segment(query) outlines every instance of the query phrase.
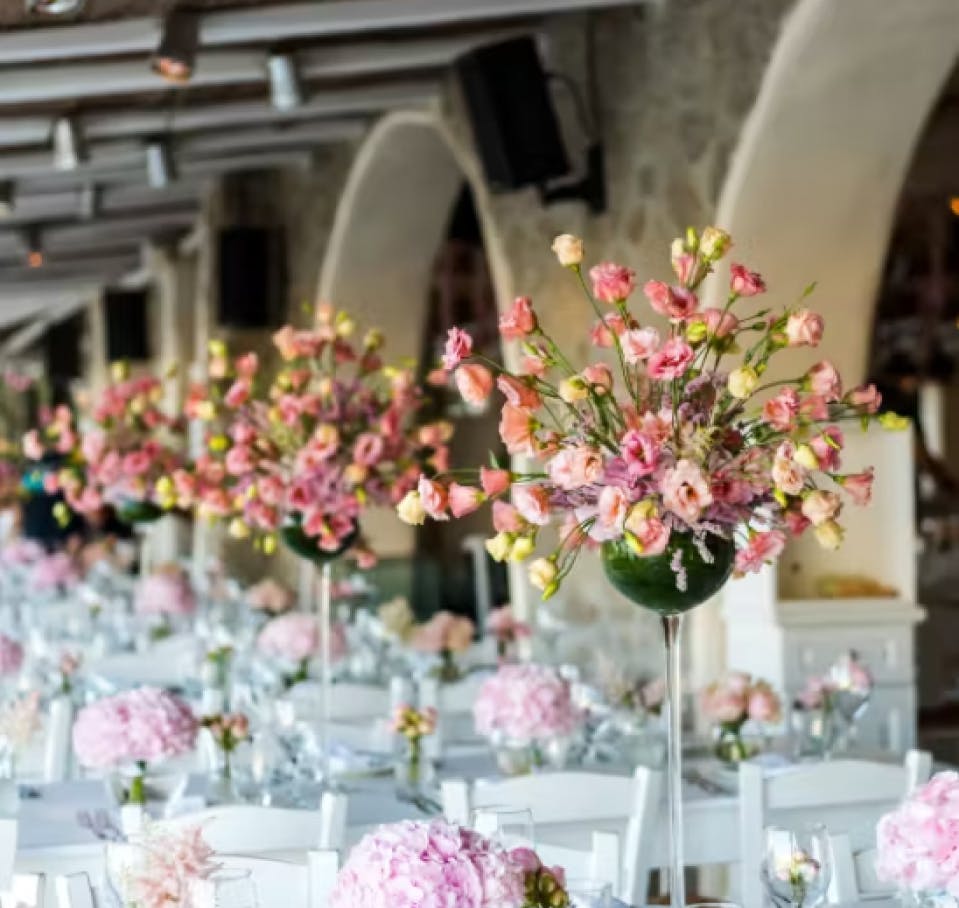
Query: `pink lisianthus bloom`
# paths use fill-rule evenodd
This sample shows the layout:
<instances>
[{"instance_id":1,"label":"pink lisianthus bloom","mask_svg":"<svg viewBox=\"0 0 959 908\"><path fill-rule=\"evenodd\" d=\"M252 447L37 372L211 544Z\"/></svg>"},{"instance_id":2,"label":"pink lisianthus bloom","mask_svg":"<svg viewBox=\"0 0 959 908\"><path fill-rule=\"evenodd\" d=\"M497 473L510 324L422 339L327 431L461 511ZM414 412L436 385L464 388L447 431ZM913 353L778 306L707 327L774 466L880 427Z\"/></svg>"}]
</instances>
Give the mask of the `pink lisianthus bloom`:
<instances>
[{"instance_id":1,"label":"pink lisianthus bloom","mask_svg":"<svg viewBox=\"0 0 959 908\"><path fill-rule=\"evenodd\" d=\"M502 407L499 429L500 436L510 454L522 454L531 455L535 453L535 434L538 424L536 420L528 410L507 403Z\"/></svg>"},{"instance_id":2,"label":"pink lisianthus bloom","mask_svg":"<svg viewBox=\"0 0 959 908\"><path fill-rule=\"evenodd\" d=\"M597 506L597 521L607 530L621 535L629 506L629 501L623 489L615 486L605 486L600 494Z\"/></svg>"},{"instance_id":3,"label":"pink lisianthus bloom","mask_svg":"<svg viewBox=\"0 0 959 908\"><path fill-rule=\"evenodd\" d=\"M513 486L512 491L513 503L520 515L529 523L539 526L545 526L549 521L549 497L547 491L543 486L535 485L518 484Z\"/></svg>"},{"instance_id":4,"label":"pink lisianthus bloom","mask_svg":"<svg viewBox=\"0 0 959 908\"><path fill-rule=\"evenodd\" d=\"M368 467L374 466L384 456L385 443L383 437L377 433L365 432L356 437L353 447L353 459L355 463Z\"/></svg>"},{"instance_id":5,"label":"pink lisianthus bloom","mask_svg":"<svg viewBox=\"0 0 959 908\"><path fill-rule=\"evenodd\" d=\"M647 359L655 353L660 347L660 335L654 328L649 327L628 330L620 337L624 356L627 362L634 365L639 362Z\"/></svg>"},{"instance_id":6,"label":"pink lisianthus bloom","mask_svg":"<svg viewBox=\"0 0 959 908\"><path fill-rule=\"evenodd\" d=\"M843 432L836 426L827 426L820 434L810 439L809 444L819 463L819 469L826 471L833 471L839 468L841 451L844 443Z\"/></svg>"},{"instance_id":7,"label":"pink lisianthus bloom","mask_svg":"<svg viewBox=\"0 0 959 908\"><path fill-rule=\"evenodd\" d=\"M444 819L409 821L382 826L362 839L353 849L338 875L329 900L329 908L452 908L512 908L525 902L525 879L523 866L499 845L469 830L448 824Z\"/></svg>"},{"instance_id":8,"label":"pink lisianthus bloom","mask_svg":"<svg viewBox=\"0 0 959 908\"><path fill-rule=\"evenodd\" d=\"M196 599L188 575L176 565L171 564L162 567L140 581L135 592L134 603L137 613L143 615L169 615L180 616L193 614L196 609Z\"/></svg>"},{"instance_id":9,"label":"pink lisianthus bloom","mask_svg":"<svg viewBox=\"0 0 959 908\"><path fill-rule=\"evenodd\" d=\"M486 495L491 496L499 495L509 487L510 483L510 471L503 469L480 467L480 481L482 488Z\"/></svg>"},{"instance_id":10,"label":"pink lisianthus bloom","mask_svg":"<svg viewBox=\"0 0 959 908\"><path fill-rule=\"evenodd\" d=\"M431 480L421 475L417 486L424 509L429 516L435 520L448 520L446 509L448 505L448 493L442 484Z\"/></svg>"},{"instance_id":11,"label":"pink lisianthus bloom","mask_svg":"<svg viewBox=\"0 0 959 908\"><path fill-rule=\"evenodd\" d=\"M658 465L660 453L660 447L656 440L649 434L632 428L625 434L621 440L622 455L626 463L631 477L641 478L652 474Z\"/></svg>"},{"instance_id":12,"label":"pink lisianthus bloom","mask_svg":"<svg viewBox=\"0 0 959 908\"><path fill-rule=\"evenodd\" d=\"M765 292L766 286L762 278L758 273L750 271L743 265L733 263L730 267L730 292L738 296L745 297L754 296Z\"/></svg>"},{"instance_id":13,"label":"pink lisianthus bloom","mask_svg":"<svg viewBox=\"0 0 959 908\"><path fill-rule=\"evenodd\" d=\"M248 589L246 595L246 600L251 609L274 615L285 613L294 606L294 596L291 589L271 578L266 578Z\"/></svg>"},{"instance_id":14,"label":"pink lisianthus bloom","mask_svg":"<svg viewBox=\"0 0 959 908\"><path fill-rule=\"evenodd\" d=\"M243 377L235 381L227 391L224 397L224 403L229 407L239 407L249 399L252 388L251 382Z\"/></svg>"},{"instance_id":15,"label":"pink lisianthus bloom","mask_svg":"<svg viewBox=\"0 0 959 908\"><path fill-rule=\"evenodd\" d=\"M839 374L833 365L827 361L823 360L810 368L804 378L804 386L814 394L822 397L828 402L839 400L842 392Z\"/></svg>"},{"instance_id":16,"label":"pink lisianthus bloom","mask_svg":"<svg viewBox=\"0 0 959 908\"><path fill-rule=\"evenodd\" d=\"M643 517L631 514L626 518L625 527L633 536L640 549L639 554L643 557L650 557L661 554L666 549L670 536L670 530L658 517Z\"/></svg>"},{"instance_id":17,"label":"pink lisianthus bloom","mask_svg":"<svg viewBox=\"0 0 959 908\"><path fill-rule=\"evenodd\" d=\"M778 530L756 533L751 536L746 546L738 550L735 557L735 573L740 574L758 572L764 564L771 563L778 559L785 547L786 537L782 531Z\"/></svg>"},{"instance_id":18,"label":"pink lisianthus bloom","mask_svg":"<svg viewBox=\"0 0 959 908\"><path fill-rule=\"evenodd\" d=\"M613 346L615 337L621 337L627 329L624 319L617 313L608 313L592 327L590 334L591 343L595 346L603 348L609 348Z\"/></svg>"},{"instance_id":19,"label":"pink lisianthus bloom","mask_svg":"<svg viewBox=\"0 0 959 908\"><path fill-rule=\"evenodd\" d=\"M858 474L849 474L838 478L838 482L856 505L867 506L871 501L874 478L874 468L870 467Z\"/></svg>"},{"instance_id":20,"label":"pink lisianthus bloom","mask_svg":"<svg viewBox=\"0 0 959 908\"><path fill-rule=\"evenodd\" d=\"M448 492L448 501L451 513L454 517L459 518L475 511L485 499L486 495L479 489L454 482L450 484Z\"/></svg>"},{"instance_id":21,"label":"pink lisianthus bloom","mask_svg":"<svg viewBox=\"0 0 959 908\"><path fill-rule=\"evenodd\" d=\"M604 470L602 456L594 448L583 446L562 448L548 463L547 468L550 479L561 489L569 491L600 481Z\"/></svg>"},{"instance_id":22,"label":"pink lisianthus bloom","mask_svg":"<svg viewBox=\"0 0 959 908\"><path fill-rule=\"evenodd\" d=\"M711 307L701 311L698 316L702 321L706 328L708 336L718 339L723 339L733 334L739 325L739 320L733 313L717 308Z\"/></svg>"},{"instance_id":23,"label":"pink lisianthus bloom","mask_svg":"<svg viewBox=\"0 0 959 908\"><path fill-rule=\"evenodd\" d=\"M511 405L529 410L535 409L541 405L542 399L538 392L528 384L507 373L502 373L496 380L497 387Z\"/></svg>"},{"instance_id":24,"label":"pink lisianthus bloom","mask_svg":"<svg viewBox=\"0 0 959 908\"><path fill-rule=\"evenodd\" d=\"M24 656L23 647L16 641L5 634L0 633L0 676L5 677L18 673L22 667Z\"/></svg>"},{"instance_id":25,"label":"pink lisianthus bloom","mask_svg":"<svg viewBox=\"0 0 959 908\"><path fill-rule=\"evenodd\" d=\"M694 351L685 341L678 337L674 337L667 341L658 352L654 353L649 359L647 369L650 378L659 381L670 381L681 377L689 367L694 357Z\"/></svg>"},{"instance_id":26,"label":"pink lisianthus bloom","mask_svg":"<svg viewBox=\"0 0 959 908\"><path fill-rule=\"evenodd\" d=\"M492 523L496 532L514 533L523 531L526 526L519 512L515 506L499 499L493 503L492 512Z\"/></svg>"},{"instance_id":27,"label":"pink lisianthus bloom","mask_svg":"<svg viewBox=\"0 0 959 908\"><path fill-rule=\"evenodd\" d=\"M468 404L479 405L486 401L492 391L494 383L492 374L488 368L480 364L463 364L458 367L454 374L454 381L461 396Z\"/></svg>"},{"instance_id":28,"label":"pink lisianthus bloom","mask_svg":"<svg viewBox=\"0 0 959 908\"><path fill-rule=\"evenodd\" d=\"M582 716L572 702L569 686L553 668L532 663L514 665L502 665L496 673L485 680L474 703L473 714L477 733L484 737L501 737L517 741L537 741L571 733L581 725Z\"/></svg>"},{"instance_id":29,"label":"pink lisianthus bloom","mask_svg":"<svg viewBox=\"0 0 959 908\"><path fill-rule=\"evenodd\" d=\"M821 316L807 309L802 309L788 316L785 332L789 346L818 346L822 338L824 327L824 323Z\"/></svg>"},{"instance_id":30,"label":"pink lisianthus bloom","mask_svg":"<svg viewBox=\"0 0 959 908\"><path fill-rule=\"evenodd\" d=\"M791 432L795 427L800 405L799 396L795 389L786 387L780 390L776 395L765 402L762 412L763 418L766 423L778 431Z\"/></svg>"},{"instance_id":31,"label":"pink lisianthus bloom","mask_svg":"<svg viewBox=\"0 0 959 908\"><path fill-rule=\"evenodd\" d=\"M448 371L452 371L465 359L471 355L473 347L473 341L469 334L462 330L454 327L449 330L444 353L442 359L444 368Z\"/></svg>"},{"instance_id":32,"label":"pink lisianthus bloom","mask_svg":"<svg viewBox=\"0 0 959 908\"><path fill-rule=\"evenodd\" d=\"M532 333L536 327L536 317L533 311L530 297L517 297L508 312L499 317L499 329L501 336L505 339L520 339Z\"/></svg>"},{"instance_id":33,"label":"pink lisianthus bloom","mask_svg":"<svg viewBox=\"0 0 959 908\"><path fill-rule=\"evenodd\" d=\"M64 552L57 552L44 556L33 565L29 578L29 586L36 591L50 591L72 587L81 580L76 566L70 556Z\"/></svg>"},{"instance_id":34,"label":"pink lisianthus bloom","mask_svg":"<svg viewBox=\"0 0 959 908\"><path fill-rule=\"evenodd\" d=\"M581 374L583 378L593 389L596 393L601 394L609 393L612 390L614 383L613 375L609 367L603 363L594 363L584 368Z\"/></svg>"},{"instance_id":35,"label":"pink lisianthus bloom","mask_svg":"<svg viewBox=\"0 0 959 908\"><path fill-rule=\"evenodd\" d=\"M629 268L609 262L604 262L591 267L589 274L592 284L593 294L597 300L611 304L624 301L628 298L635 288L635 273Z\"/></svg>"},{"instance_id":36,"label":"pink lisianthus bloom","mask_svg":"<svg viewBox=\"0 0 959 908\"><path fill-rule=\"evenodd\" d=\"M414 648L422 652L441 654L445 652L458 653L467 650L472 643L475 632L475 624L468 618L445 611L439 611L429 621L417 627L412 635L411 644Z\"/></svg>"},{"instance_id":37,"label":"pink lisianthus bloom","mask_svg":"<svg viewBox=\"0 0 959 908\"><path fill-rule=\"evenodd\" d=\"M841 504L838 494L829 491L815 490L804 496L801 507L802 514L807 518L814 527L835 518L839 511Z\"/></svg>"},{"instance_id":38,"label":"pink lisianthus bloom","mask_svg":"<svg viewBox=\"0 0 959 908\"><path fill-rule=\"evenodd\" d=\"M73 729L73 748L81 764L92 769L109 769L138 762L155 763L190 752L194 747L198 726L196 718L185 703L168 692L152 687L141 687L96 701L79 711Z\"/></svg>"},{"instance_id":39,"label":"pink lisianthus bloom","mask_svg":"<svg viewBox=\"0 0 959 908\"><path fill-rule=\"evenodd\" d=\"M677 462L674 467L666 471L660 484L664 506L678 517L691 524L697 521L703 512L713 501L711 490L706 477L701 467L692 461L684 459Z\"/></svg>"},{"instance_id":40,"label":"pink lisianthus bloom","mask_svg":"<svg viewBox=\"0 0 959 908\"><path fill-rule=\"evenodd\" d=\"M795 448L791 442L786 441L782 443L775 453L771 473L771 477L776 488L788 495L798 495L804 487L807 477L807 472L805 468L794 460Z\"/></svg>"},{"instance_id":41,"label":"pink lisianthus bloom","mask_svg":"<svg viewBox=\"0 0 959 908\"><path fill-rule=\"evenodd\" d=\"M644 286L643 291L654 311L673 321L684 321L694 315L698 307L698 300L695 294L683 287L672 287L660 281L650 280Z\"/></svg>"},{"instance_id":42,"label":"pink lisianthus bloom","mask_svg":"<svg viewBox=\"0 0 959 908\"><path fill-rule=\"evenodd\" d=\"M850 405L860 409L867 414L874 414L878 412L882 400L882 396L874 384L868 384L853 389L846 394L844 400Z\"/></svg>"}]
</instances>

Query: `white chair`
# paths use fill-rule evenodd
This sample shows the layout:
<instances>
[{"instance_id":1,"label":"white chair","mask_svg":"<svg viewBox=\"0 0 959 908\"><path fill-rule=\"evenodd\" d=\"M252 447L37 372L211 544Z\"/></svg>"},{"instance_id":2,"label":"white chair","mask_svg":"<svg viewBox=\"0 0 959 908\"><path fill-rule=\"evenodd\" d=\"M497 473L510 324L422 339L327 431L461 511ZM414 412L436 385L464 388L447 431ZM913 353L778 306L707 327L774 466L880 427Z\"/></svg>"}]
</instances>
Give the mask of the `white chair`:
<instances>
[{"instance_id":1,"label":"white chair","mask_svg":"<svg viewBox=\"0 0 959 908\"><path fill-rule=\"evenodd\" d=\"M0 893L0 908L43 908L45 896L45 876L41 874L15 874L9 889Z\"/></svg>"},{"instance_id":2,"label":"white chair","mask_svg":"<svg viewBox=\"0 0 959 908\"><path fill-rule=\"evenodd\" d=\"M876 873L877 850L873 847L855 852L847 834L829 836L829 843L832 862L832 876L828 896L829 904L855 904L868 900L895 897L898 887L880 881Z\"/></svg>"},{"instance_id":3,"label":"white chair","mask_svg":"<svg viewBox=\"0 0 959 908\"><path fill-rule=\"evenodd\" d=\"M761 868L764 828L768 825L799 826L818 822L834 833L844 832L853 837L860 831L866 839L871 836L880 816L893 807L916 785L927 780L931 767L931 759L928 754L913 751L908 754L903 766L855 760L839 760L799 766L782 772L767 775L761 765L743 763L739 768L740 862L740 901L747 905L762 904Z\"/></svg>"},{"instance_id":4,"label":"white chair","mask_svg":"<svg viewBox=\"0 0 959 908\"><path fill-rule=\"evenodd\" d=\"M600 881L609 885L613 893L618 893L622 887L623 869L623 862L620 838L616 833L593 831L591 837L591 848L587 851L547 843L537 844L536 852L546 866L558 866L563 868L568 879L575 879Z\"/></svg>"},{"instance_id":5,"label":"white chair","mask_svg":"<svg viewBox=\"0 0 959 908\"><path fill-rule=\"evenodd\" d=\"M82 872L73 874L57 876L54 880L54 889L58 908L97 908L97 900L91 883L88 874Z\"/></svg>"},{"instance_id":6,"label":"white chair","mask_svg":"<svg viewBox=\"0 0 959 908\"><path fill-rule=\"evenodd\" d=\"M250 855L258 853L341 849L345 843L347 799L345 795L326 792L323 796L319 810L288 809L250 805L229 805L208 808L163 821L173 829L202 824L207 842L218 853Z\"/></svg>"},{"instance_id":7,"label":"white chair","mask_svg":"<svg viewBox=\"0 0 959 908\"><path fill-rule=\"evenodd\" d=\"M557 772L498 780L479 780L472 786L464 780L444 780L442 784L442 802L445 816L452 822L468 824L473 810L481 807L510 806L529 809L537 830L537 850L545 850L550 846L539 838L545 827L553 827L556 833L578 828L584 833L596 830L625 832L619 862L620 869L614 892L629 904L641 904L645 897L648 874L651 868L650 843L659 814L662 774L639 766L632 777L588 772ZM610 843L599 842L599 848L608 848Z\"/></svg>"},{"instance_id":8,"label":"white chair","mask_svg":"<svg viewBox=\"0 0 959 908\"><path fill-rule=\"evenodd\" d=\"M217 855L217 862L226 870L248 870L258 893L259 903L263 905L282 905L288 908L326 908L339 865L336 851L309 851L305 863L279 860L255 856Z\"/></svg>"}]
</instances>

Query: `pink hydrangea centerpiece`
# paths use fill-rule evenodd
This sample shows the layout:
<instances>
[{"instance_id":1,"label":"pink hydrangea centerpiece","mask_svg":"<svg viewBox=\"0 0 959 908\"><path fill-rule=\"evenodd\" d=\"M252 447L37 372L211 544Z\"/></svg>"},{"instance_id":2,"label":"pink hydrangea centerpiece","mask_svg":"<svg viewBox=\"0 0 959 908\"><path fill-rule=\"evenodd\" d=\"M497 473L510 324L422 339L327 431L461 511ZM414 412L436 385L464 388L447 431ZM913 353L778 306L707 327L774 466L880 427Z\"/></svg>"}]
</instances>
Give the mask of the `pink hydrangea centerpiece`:
<instances>
[{"instance_id":1,"label":"pink hydrangea centerpiece","mask_svg":"<svg viewBox=\"0 0 959 908\"><path fill-rule=\"evenodd\" d=\"M146 616L160 616L164 617L192 615L196 609L196 598L188 574L176 564L167 564L159 567L152 573L139 581L135 592L134 605L138 614Z\"/></svg>"},{"instance_id":2,"label":"pink hydrangea centerpiece","mask_svg":"<svg viewBox=\"0 0 959 908\"><path fill-rule=\"evenodd\" d=\"M782 720L782 710L780 698L768 683L741 672L730 672L721 679L707 686L700 694L700 706L704 717L717 727L717 738L716 753L723 761L736 763L756 753L756 747L745 743L742 738L742 727L749 721L762 725L773 725Z\"/></svg>"},{"instance_id":3,"label":"pink hydrangea centerpiece","mask_svg":"<svg viewBox=\"0 0 959 908\"><path fill-rule=\"evenodd\" d=\"M456 680L462 675L455 659L455 655L467 651L472 643L475 632L475 626L469 618L444 611L436 612L426 623L414 627L411 638L411 645L418 651L439 655L441 661L438 672L440 679L447 682Z\"/></svg>"},{"instance_id":4,"label":"pink hydrangea centerpiece","mask_svg":"<svg viewBox=\"0 0 959 908\"><path fill-rule=\"evenodd\" d=\"M21 644L7 635L0 633L0 677L6 677L18 673L22 666L24 658L24 651Z\"/></svg>"},{"instance_id":5,"label":"pink hydrangea centerpiece","mask_svg":"<svg viewBox=\"0 0 959 908\"><path fill-rule=\"evenodd\" d=\"M136 771L127 796L130 803L143 803L145 799L144 776L147 766L187 753L193 749L199 724L187 704L167 691L153 687L144 686L96 701L80 710L73 727L73 747L78 759L83 766L93 769L108 770L133 766Z\"/></svg>"},{"instance_id":6,"label":"pink hydrangea centerpiece","mask_svg":"<svg viewBox=\"0 0 959 908\"><path fill-rule=\"evenodd\" d=\"M257 637L256 646L259 652L289 668L295 668L292 672L284 675L284 681L287 687L307 679L309 672L309 661L320 653L322 641L320 624L315 616L299 612L292 612L272 618L262 629ZM330 653L334 661L340 660L347 654L348 646L345 632L341 624L331 624Z\"/></svg>"},{"instance_id":7,"label":"pink hydrangea centerpiece","mask_svg":"<svg viewBox=\"0 0 959 908\"><path fill-rule=\"evenodd\" d=\"M28 588L33 591L47 593L63 593L78 583L80 579L80 574L72 558L65 552L54 552L43 556L32 565L28 577Z\"/></svg>"},{"instance_id":8,"label":"pink hydrangea centerpiece","mask_svg":"<svg viewBox=\"0 0 959 908\"><path fill-rule=\"evenodd\" d=\"M409 821L383 826L364 837L354 849L338 875L329 903L330 908L501 908L566 908L569 903L562 870L545 868L533 852L527 849L510 852L474 831L451 825L441 819L428 822Z\"/></svg>"}]
</instances>

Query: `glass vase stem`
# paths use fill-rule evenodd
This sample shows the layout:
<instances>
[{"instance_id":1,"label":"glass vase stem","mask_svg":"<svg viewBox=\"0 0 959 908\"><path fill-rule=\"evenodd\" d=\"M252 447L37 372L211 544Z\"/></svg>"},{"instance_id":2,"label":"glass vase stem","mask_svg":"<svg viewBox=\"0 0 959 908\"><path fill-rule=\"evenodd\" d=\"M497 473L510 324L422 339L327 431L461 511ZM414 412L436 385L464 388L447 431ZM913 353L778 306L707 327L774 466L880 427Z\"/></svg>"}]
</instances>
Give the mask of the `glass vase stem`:
<instances>
[{"instance_id":1,"label":"glass vase stem","mask_svg":"<svg viewBox=\"0 0 959 908\"><path fill-rule=\"evenodd\" d=\"M667 791L670 845L669 891L671 908L685 908L685 864L682 777L682 668L681 635L684 617L680 614L662 617L666 653L667 723Z\"/></svg>"},{"instance_id":2,"label":"glass vase stem","mask_svg":"<svg viewBox=\"0 0 959 908\"><path fill-rule=\"evenodd\" d=\"M329 727L331 713L332 683L332 564L329 560L322 564L320 572L320 586L319 605L321 657L321 714L320 743L322 750L321 763L324 786L328 789L333 788L330 776Z\"/></svg>"}]
</instances>

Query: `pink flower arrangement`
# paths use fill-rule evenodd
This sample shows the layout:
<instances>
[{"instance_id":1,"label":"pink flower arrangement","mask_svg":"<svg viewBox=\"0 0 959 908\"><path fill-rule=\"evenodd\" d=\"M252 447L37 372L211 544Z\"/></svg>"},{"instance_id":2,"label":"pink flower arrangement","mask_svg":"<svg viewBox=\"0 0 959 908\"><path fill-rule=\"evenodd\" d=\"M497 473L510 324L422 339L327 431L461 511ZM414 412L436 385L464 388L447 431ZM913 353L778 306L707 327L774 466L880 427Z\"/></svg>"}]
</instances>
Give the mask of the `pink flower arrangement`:
<instances>
[{"instance_id":1,"label":"pink flower arrangement","mask_svg":"<svg viewBox=\"0 0 959 908\"><path fill-rule=\"evenodd\" d=\"M72 558L66 552L55 552L42 557L31 566L28 583L31 589L38 592L64 591L76 585L80 579L80 575Z\"/></svg>"},{"instance_id":2,"label":"pink flower arrangement","mask_svg":"<svg viewBox=\"0 0 959 908\"><path fill-rule=\"evenodd\" d=\"M556 592L583 547L621 540L638 556L657 556L669 550L673 533L695 542L695 552L687 555L676 545L670 563L680 590L687 585L685 557L711 561L710 536L736 543L735 573L753 572L780 557L788 538L809 529L823 546L834 549L842 540L841 509L846 499L857 505L868 503L873 473L843 474L839 463L844 438L836 423L844 419L869 420L881 402L873 385L844 390L836 369L824 359L790 380L763 383L772 357L788 347L816 347L822 338L822 317L797 305L780 312L751 305L768 289L760 274L733 263L723 309L700 307L701 286L732 245L729 235L711 226L699 234L691 229L671 245L672 281L646 281L642 292L651 310L670 321L667 333L643 324L627 302L639 284L633 271L606 261L584 273L582 241L568 234L552 245L560 264L574 271L598 320L587 333L600 361L574 366L545 331L529 298L520 297L499 324L503 340L523 342L520 369L513 371L474 356L473 338L457 327L450 331L441 367L470 402L482 401L496 389L503 395L499 433L508 453L540 460L529 472L483 468L473 481L457 470L455 482L444 474L422 479L401 500L397 513L408 523L462 516L491 500L496 534L486 546L496 561L530 558L541 529L555 515L562 523L559 543L549 555L530 562L529 577L547 599ZM890 429L901 426L900 418L888 413L878 420ZM600 359L611 350L618 366L616 373ZM730 368L725 357L741 350L741 362ZM760 405L757 396L774 389L777 394ZM736 304L750 300L748 312Z\"/></svg>"},{"instance_id":3,"label":"pink flower arrangement","mask_svg":"<svg viewBox=\"0 0 959 908\"><path fill-rule=\"evenodd\" d=\"M873 678L868 668L860 659L857 653L851 651L843 654L825 676L816 676L808 678L804 688L796 698L794 708L806 711L823 710L830 713L835 707L835 700L838 694L850 694L857 698L868 698L873 688Z\"/></svg>"},{"instance_id":4,"label":"pink flower arrangement","mask_svg":"<svg viewBox=\"0 0 959 908\"><path fill-rule=\"evenodd\" d=\"M314 616L298 612L294 612L273 618L261 630L257 639L257 648L262 654L290 664L302 663L316 656L320 650L321 640L319 623ZM334 660L342 659L347 654L347 642L343 627L335 623L332 627L331 644L331 653Z\"/></svg>"},{"instance_id":5,"label":"pink flower arrangement","mask_svg":"<svg viewBox=\"0 0 959 908\"><path fill-rule=\"evenodd\" d=\"M196 609L196 599L188 574L174 563L159 567L151 574L139 581L135 593L134 603L136 612L141 615L152 616L181 616L192 615Z\"/></svg>"},{"instance_id":6,"label":"pink flower arrangement","mask_svg":"<svg viewBox=\"0 0 959 908\"><path fill-rule=\"evenodd\" d=\"M439 654L446 653L460 653L466 651L472 643L475 632L475 624L468 618L445 611L436 612L426 623L420 625L414 630L411 641L413 647L422 652Z\"/></svg>"},{"instance_id":7,"label":"pink flower arrangement","mask_svg":"<svg viewBox=\"0 0 959 908\"><path fill-rule=\"evenodd\" d=\"M700 694L700 707L705 718L715 725L737 731L749 720L762 724L774 724L780 721L782 713L780 698L766 681L753 679L750 675L740 672L731 672L722 679L711 684Z\"/></svg>"},{"instance_id":8,"label":"pink flower arrangement","mask_svg":"<svg viewBox=\"0 0 959 908\"><path fill-rule=\"evenodd\" d=\"M482 684L473 707L474 722L477 733L488 738L500 737L521 742L541 741L570 734L580 726L582 716L572 702L569 685L550 667L530 663L503 665Z\"/></svg>"},{"instance_id":9,"label":"pink flower arrangement","mask_svg":"<svg viewBox=\"0 0 959 908\"><path fill-rule=\"evenodd\" d=\"M664 678L658 677L646 680L631 675L624 670L619 662L601 654L598 661L597 674L597 682L607 701L616 707L653 715L660 715L665 700L666 688Z\"/></svg>"},{"instance_id":10,"label":"pink flower arrangement","mask_svg":"<svg viewBox=\"0 0 959 908\"><path fill-rule=\"evenodd\" d=\"M879 822L877 832L878 853L876 870L880 879L916 893L945 894L959 898L959 775L955 772L941 772L910 794L898 809L884 816Z\"/></svg>"},{"instance_id":11,"label":"pink flower arrangement","mask_svg":"<svg viewBox=\"0 0 959 908\"><path fill-rule=\"evenodd\" d=\"M127 764L147 764L156 763L192 751L199 725L192 712L182 700L163 690L151 687L141 687L93 702L79 712L73 727L73 748L81 764L91 769L111 769Z\"/></svg>"},{"instance_id":12,"label":"pink flower arrangement","mask_svg":"<svg viewBox=\"0 0 959 908\"><path fill-rule=\"evenodd\" d=\"M238 538L254 535L269 552L276 546L276 533L297 529L320 552L333 554L351 548L361 567L371 566L374 557L356 531L361 513L371 505L396 505L416 483L423 469L446 470L451 426L445 423L416 425L415 418L423 400L410 371L385 365L380 354L385 340L379 331L368 331L359 344L351 340L357 326L347 314L321 304L309 329L281 328L273 338L281 363L273 375L266 375L254 353L231 360L223 343L211 343L210 387L194 389L186 416L209 421L208 454L197 462L192 480L194 497L201 513L230 519L230 533Z\"/></svg>"},{"instance_id":13,"label":"pink flower arrangement","mask_svg":"<svg viewBox=\"0 0 959 908\"><path fill-rule=\"evenodd\" d=\"M507 604L491 611L488 618L487 627L489 632L496 640L498 654L500 659L505 659L510 649L518 640L530 637L532 632L529 625L515 617L511 605Z\"/></svg>"},{"instance_id":14,"label":"pink flower arrangement","mask_svg":"<svg viewBox=\"0 0 959 908\"><path fill-rule=\"evenodd\" d=\"M20 643L5 634L0 633L0 676L6 677L18 673L22 667L24 656L23 648Z\"/></svg>"},{"instance_id":15,"label":"pink flower arrangement","mask_svg":"<svg viewBox=\"0 0 959 908\"><path fill-rule=\"evenodd\" d=\"M405 822L383 826L363 838L353 850L338 876L329 901L330 908L450 908L542 908L567 905L562 871L545 869L533 852L526 849L510 852L475 832L449 824L441 819L428 822Z\"/></svg>"},{"instance_id":16,"label":"pink flower arrangement","mask_svg":"<svg viewBox=\"0 0 959 908\"><path fill-rule=\"evenodd\" d=\"M166 829L161 825L149 827L143 841L144 856L142 861L136 861L131 876L122 883L124 901L142 908L171 908L193 904L190 895L194 881L206 879L220 867L214 861L214 851L205 840L201 825L175 830Z\"/></svg>"},{"instance_id":17,"label":"pink flower arrangement","mask_svg":"<svg viewBox=\"0 0 959 908\"><path fill-rule=\"evenodd\" d=\"M294 599L292 591L284 585L270 578L266 578L248 589L246 595L246 599L251 609L273 615L277 615L287 612L293 607Z\"/></svg>"},{"instance_id":18,"label":"pink flower arrangement","mask_svg":"<svg viewBox=\"0 0 959 908\"><path fill-rule=\"evenodd\" d=\"M32 565L45 555L45 548L34 540L22 537L18 537L5 544L0 552L0 561L4 565L10 567L22 567Z\"/></svg>"}]
</instances>

